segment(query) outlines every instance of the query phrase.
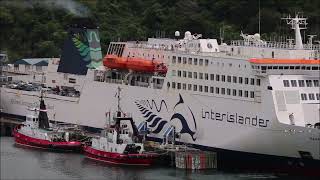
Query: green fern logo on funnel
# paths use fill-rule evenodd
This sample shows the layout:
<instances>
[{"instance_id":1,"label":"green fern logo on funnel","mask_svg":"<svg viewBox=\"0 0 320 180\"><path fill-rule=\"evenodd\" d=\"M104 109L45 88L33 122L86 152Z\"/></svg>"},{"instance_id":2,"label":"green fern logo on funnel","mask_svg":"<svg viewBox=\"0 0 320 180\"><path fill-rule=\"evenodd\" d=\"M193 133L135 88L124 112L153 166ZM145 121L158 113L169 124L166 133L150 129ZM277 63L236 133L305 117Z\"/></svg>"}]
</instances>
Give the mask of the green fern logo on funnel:
<instances>
[{"instance_id":1,"label":"green fern logo on funnel","mask_svg":"<svg viewBox=\"0 0 320 180\"><path fill-rule=\"evenodd\" d=\"M90 29L89 28L85 34L85 38L80 38L82 37L78 34L73 37L72 40L76 48L78 49L79 53L84 61L89 62L90 60L90 62L87 66L88 68L92 68L94 69L100 67L98 66L102 66L102 54L101 50L100 41L97 30ZM81 41L81 39L85 39L88 41Z\"/></svg>"}]
</instances>

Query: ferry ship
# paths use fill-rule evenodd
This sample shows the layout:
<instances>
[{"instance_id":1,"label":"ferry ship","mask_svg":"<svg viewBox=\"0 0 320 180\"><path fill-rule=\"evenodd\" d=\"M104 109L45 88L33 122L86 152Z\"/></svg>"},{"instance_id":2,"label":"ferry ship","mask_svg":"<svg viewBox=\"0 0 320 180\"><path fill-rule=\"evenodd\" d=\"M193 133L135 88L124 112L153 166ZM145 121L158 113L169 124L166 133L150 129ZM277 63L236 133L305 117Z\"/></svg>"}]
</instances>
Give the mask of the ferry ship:
<instances>
[{"instance_id":1,"label":"ferry ship","mask_svg":"<svg viewBox=\"0 0 320 180\"><path fill-rule=\"evenodd\" d=\"M149 138L166 141L173 138L178 142L190 144L197 148L215 151L218 153L218 168L249 168L288 172L301 172L313 175L319 175L320 159L320 123L319 116L320 106L319 101L320 95L319 88L320 54L319 45L312 42L312 35L307 44L303 44L300 30L306 28L306 18L296 16L283 19L294 29L295 39L284 42L270 42L261 39L259 34L249 35L241 33L242 40L235 40L228 44L224 43L218 44L217 39L203 39L200 34L192 34L187 31L182 38L177 30L175 39L157 38L150 38L146 41L122 42L110 42L106 56L102 58L99 35L97 28L86 25L79 25L71 28L60 59L54 59L49 63L46 74L46 85L50 87L72 87L80 92L80 96L62 96L58 93L46 93L49 120L71 123L102 129L105 124L105 112L114 112L117 102L116 93L119 86L122 90L121 104L126 111L131 112L136 125L141 129L146 125L150 133ZM39 95L39 92L18 90L2 86L1 91L1 107L4 114L21 116L25 115L25 106L31 105Z\"/></svg>"}]
</instances>

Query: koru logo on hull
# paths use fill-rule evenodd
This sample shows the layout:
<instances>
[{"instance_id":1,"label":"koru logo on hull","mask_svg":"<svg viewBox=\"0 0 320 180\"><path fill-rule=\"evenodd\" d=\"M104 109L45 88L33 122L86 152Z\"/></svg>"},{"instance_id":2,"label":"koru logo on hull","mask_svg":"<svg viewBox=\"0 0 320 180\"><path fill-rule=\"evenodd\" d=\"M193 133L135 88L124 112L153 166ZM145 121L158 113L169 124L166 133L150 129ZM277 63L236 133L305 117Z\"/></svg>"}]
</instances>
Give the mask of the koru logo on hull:
<instances>
[{"instance_id":1,"label":"koru logo on hull","mask_svg":"<svg viewBox=\"0 0 320 180\"><path fill-rule=\"evenodd\" d=\"M151 101L147 100L139 100L135 101L135 103L142 114L142 115L148 123L148 127L154 129L150 132L157 134L161 132L165 126L167 124L176 119L180 122L181 126L181 130L177 132L184 134L189 134L191 138L192 138L194 142L196 139L197 124L193 113L190 107L184 103L184 101L180 93L179 95L179 99L178 101L172 109L173 115L169 116L170 118L171 119L167 120L159 116L158 112L159 113L163 111L169 112L167 104L165 100L161 100L158 104L158 106L156 102L153 98ZM182 112L175 112L182 108L186 110L186 111L190 113L189 118L191 115L192 119L186 119L186 117ZM190 123L190 122L194 123L194 130L191 130L191 129L188 123Z\"/></svg>"}]
</instances>

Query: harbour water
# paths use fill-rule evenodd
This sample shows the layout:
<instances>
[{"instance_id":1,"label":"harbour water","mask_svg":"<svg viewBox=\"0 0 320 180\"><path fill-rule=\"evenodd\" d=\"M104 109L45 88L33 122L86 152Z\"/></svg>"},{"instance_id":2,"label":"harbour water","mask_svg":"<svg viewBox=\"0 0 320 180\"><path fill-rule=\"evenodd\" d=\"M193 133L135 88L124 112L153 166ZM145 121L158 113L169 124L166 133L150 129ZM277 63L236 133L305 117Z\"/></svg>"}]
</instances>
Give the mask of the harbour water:
<instances>
[{"instance_id":1,"label":"harbour water","mask_svg":"<svg viewBox=\"0 0 320 180\"><path fill-rule=\"evenodd\" d=\"M96 162L86 158L84 155L73 153L65 153L49 152L41 150L30 149L24 148L14 145L14 141L13 137L0 137L1 147L1 179L45 179L49 180L64 179L94 179L123 180L121 179L130 180L169 180L186 179L190 180L194 179L201 180L213 180L222 179L226 180L243 179L292 179L292 177L281 177L269 174L265 174L227 173L214 170L196 171L189 171L167 167L137 167L117 166Z\"/></svg>"}]
</instances>

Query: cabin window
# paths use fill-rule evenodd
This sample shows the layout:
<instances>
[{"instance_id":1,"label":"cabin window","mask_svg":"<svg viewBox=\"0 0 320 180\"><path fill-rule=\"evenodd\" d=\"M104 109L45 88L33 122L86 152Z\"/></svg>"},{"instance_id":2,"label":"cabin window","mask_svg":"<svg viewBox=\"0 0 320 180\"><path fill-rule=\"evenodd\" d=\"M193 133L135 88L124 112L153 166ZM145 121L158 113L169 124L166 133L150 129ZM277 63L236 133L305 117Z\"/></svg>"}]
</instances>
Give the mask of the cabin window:
<instances>
[{"instance_id":1,"label":"cabin window","mask_svg":"<svg viewBox=\"0 0 320 180\"><path fill-rule=\"evenodd\" d=\"M302 66L301 69L304 70L306 69L306 66Z\"/></svg>"},{"instance_id":2,"label":"cabin window","mask_svg":"<svg viewBox=\"0 0 320 180\"><path fill-rule=\"evenodd\" d=\"M310 80L306 80L306 86L308 87L312 87L312 81Z\"/></svg>"},{"instance_id":3,"label":"cabin window","mask_svg":"<svg viewBox=\"0 0 320 180\"><path fill-rule=\"evenodd\" d=\"M254 98L254 91L250 91L250 98Z\"/></svg>"},{"instance_id":4,"label":"cabin window","mask_svg":"<svg viewBox=\"0 0 320 180\"><path fill-rule=\"evenodd\" d=\"M182 85L182 89L185 90L186 90L186 84L184 82Z\"/></svg>"},{"instance_id":5,"label":"cabin window","mask_svg":"<svg viewBox=\"0 0 320 180\"><path fill-rule=\"evenodd\" d=\"M193 91L197 91L197 85L193 85Z\"/></svg>"},{"instance_id":6,"label":"cabin window","mask_svg":"<svg viewBox=\"0 0 320 180\"><path fill-rule=\"evenodd\" d=\"M236 96L237 94L237 90L235 89L233 89L233 96Z\"/></svg>"},{"instance_id":7,"label":"cabin window","mask_svg":"<svg viewBox=\"0 0 320 180\"><path fill-rule=\"evenodd\" d=\"M208 86L205 86L204 89L205 92L208 92Z\"/></svg>"},{"instance_id":8,"label":"cabin window","mask_svg":"<svg viewBox=\"0 0 320 180\"><path fill-rule=\"evenodd\" d=\"M274 58L274 51L272 51L272 58Z\"/></svg>"},{"instance_id":9,"label":"cabin window","mask_svg":"<svg viewBox=\"0 0 320 180\"><path fill-rule=\"evenodd\" d=\"M172 88L175 89L176 87L176 83L174 82L172 82Z\"/></svg>"},{"instance_id":10,"label":"cabin window","mask_svg":"<svg viewBox=\"0 0 320 180\"><path fill-rule=\"evenodd\" d=\"M216 81L220 81L220 75L217 74L216 77Z\"/></svg>"},{"instance_id":11,"label":"cabin window","mask_svg":"<svg viewBox=\"0 0 320 180\"><path fill-rule=\"evenodd\" d=\"M199 65L202 66L203 66L203 59L199 59Z\"/></svg>"},{"instance_id":12,"label":"cabin window","mask_svg":"<svg viewBox=\"0 0 320 180\"><path fill-rule=\"evenodd\" d=\"M306 67L307 70L311 70L311 67L309 66Z\"/></svg>"},{"instance_id":13,"label":"cabin window","mask_svg":"<svg viewBox=\"0 0 320 180\"><path fill-rule=\"evenodd\" d=\"M241 77L239 77L239 83L242 84L243 82L243 78Z\"/></svg>"},{"instance_id":14,"label":"cabin window","mask_svg":"<svg viewBox=\"0 0 320 180\"><path fill-rule=\"evenodd\" d=\"M198 63L198 59L196 58L194 58L194 65L197 65Z\"/></svg>"},{"instance_id":15,"label":"cabin window","mask_svg":"<svg viewBox=\"0 0 320 180\"><path fill-rule=\"evenodd\" d=\"M244 96L247 97L248 97L248 91L245 91Z\"/></svg>"},{"instance_id":16,"label":"cabin window","mask_svg":"<svg viewBox=\"0 0 320 180\"><path fill-rule=\"evenodd\" d=\"M203 86L201 85L199 85L199 91L202 92L203 90Z\"/></svg>"},{"instance_id":17,"label":"cabin window","mask_svg":"<svg viewBox=\"0 0 320 180\"><path fill-rule=\"evenodd\" d=\"M188 64L192 65L192 58L188 58Z\"/></svg>"},{"instance_id":18,"label":"cabin window","mask_svg":"<svg viewBox=\"0 0 320 180\"><path fill-rule=\"evenodd\" d=\"M233 83L237 83L237 77L235 76L233 76Z\"/></svg>"},{"instance_id":19,"label":"cabin window","mask_svg":"<svg viewBox=\"0 0 320 180\"><path fill-rule=\"evenodd\" d=\"M291 80L291 86L293 87L297 87L297 81L295 80Z\"/></svg>"},{"instance_id":20,"label":"cabin window","mask_svg":"<svg viewBox=\"0 0 320 180\"><path fill-rule=\"evenodd\" d=\"M242 90L239 90L238 92L238 96L242 97L243 93L242 95Z\"/></svg>"},{"instance_id":21,"label":"cabin window","mask_svg":"<svg viewBox=\"0 0 320 180\"><path fill-rule=\"evenodd\" d=\"M227 82L231 82L231 76L227 76Z\"/></svg>"},{"instance_id":22,"label":"cabin window","mask_svg":"<svg viewBox=\"0 0 320 180\"><path fill-rule=\"evenodd\" d=\"M295 69L299 70L300 68L300 66L295 66Z\"/></svg>"},{"instance_id":23,"label":"cabin window","mask_svg":"<svg viewBox=\"0 0 320 180\"><path fill-rule=\"evenodd\" d=\"M188 72L188 78L192 78L192 72Z\"/></svg>"},{"instance_id":24,"label":"cabin window","mask_svg":"<svg viewBox=\"0 0 320 180\"><path fill-rule=\"evenodd\" d=\"M197 72L194 72L194 76L193 74L195 80L196 78L197 80Z\"/></svg>"},{"instance_id":25,"label":"cabin window","mask_svg":"<svg viewBox=\"0 0 320 180\"><path fill-rule=\"evenodd\" d=\"M268 66L268 69L272 69L272 66Z\"/></svg>"},{"instance_id":26,"label":"cabin window","mask_svg":"<svg viewBox=\"0 0 320 180\"><path fill-rule=\"evenodd\" d=\"M315 98L314 93L309 93L309 100L315 100Z\"/></svg>"},{"instance_id":27,"label":"cabin window","mask_svg":"<svg viewBox=\"0 0 320 180\"><path fill-rule=\"evenodd\" d=\"M320 100L320 93L316 93L316 99L319 100Z\"/></svg>"},{"instance_id":28,"label":"cabin window","mask_svg":"<svg viewBox=\"0 0 320 180\"><path fill-rule=\"evenodd\" d=\"M187 62L186 57L183 57L183 64L186 64Z\"/></svg>"},{"instance_id":29,"label":"cabin window","mask_svg":"<svg viewBox=\"0 0 320 180\"><path fill-rule=\"evenodd\" d=\"M226 80L225 75L221 75L221 81L224 82L225 82L225 78Z\"/></svg>"},{"instance_id":30,"label":"cabin window","mask_svg":"<svg viewBox=\"0 0 320 180\"><path fill-rule=\"evenodd\" d=\"M314 87L319 87L319 80L313 80L314 84Z\"/></svg>"},{"instance_id":31,"label":"cabin window","mask_svg":"<svg viewBox=\"0 0 320 180\"><path fill-rule=\"evenodd\" d=\"M318 70L319 68L320 67L314 66L312 66L312 70Z\"/></svg>"},{"instance_id":32,"label":"cabin window","mask_svg":"<svg viewBox=\"0 0 320 180\"><path fill-rule=\"evenodd\" d=\"M187 75L186 71L183 71L183 77L186 77L186 73Z\"/></svg>"},{"instance_id":33,"label":"cabin window","mask_svg":"<svg viewBox=\"0 0 320 180\"><path fill-rule=\"evenodd\" d=\"M289 82L289 80L283 80L283 83L284 87L290 87Z\"/></svg>"},{"instance_id":34,"label":"cabin window","mask_svg":"<svg viewBox=\"0 0 320 180\"><path fill-rule=\"evenodd\" d=\"M214 74L210 74L210 80L212 80L213 82L214 78Z\"/></svg>"},{"instance_id":35,"label":"cabin window","mask_svg":"<svg viewBox=\"0 0 320 180\"><path fill-rule=\"evenodd\" d=\"M205 59L205 66L208 66L209 63L208 59Z\"/></svg>"},{"instance_id":36,"label":"cabin window","mask_svg":"<svg viewBox=\"0 0 320 180\"><path fill-rule=\"evenodd\" d=\"M181 72L182 71L178 70L178 77L181 77Z\"/></svg>"},{"instance_id":37,"label":"cabin window","mask_svg":"<svg viewBox=\"0 0 320 180\"><path fill-rule=\"evenodd\" d=\"M304 80L298 80L299 87L305 87L305 85Z\"/></svg>"},{"instance_id":38,"label":"cabin window","mask_svg":"<svg viewBox=\"0 0 320 180\"><path fill-rule=\"evenodd\" d=\"M307 95L304 93L302 93L301 96L301 100L304 100L302 101L307 100Z\"/></svg>"},{"instance_id":39,"label":"cabin window","mask_svg":"<svg viewBox=\"0 0 320 180\"><path fill-rule=\"evenodd\" d=\"M176 70L172 70L172 76L176 76Z\"/></svg>"},{"instance_id":40,"label":"cabin window","mask_svg":"<svg viewBox=\"0 0 320 180\"><path fill-rule=\"evenodd\" d=\"M231 95L231 89L227 88L227 95Z\"/></svg>"},{"instance_id":41,"label":"cabin window","mask_svg":"<svg viewBox=\"0 0 320 180\"><path fill-rule=\"evenodd\" d=\"M219 87L216 87L216 94L219 94Z\"/></svg>"},{"instance_id":42,"label":"cabin window","mask_svg":"<svg viewBox=\"0 0 320 180\"><path fill-rule=\"evenodd\" d=\"M210 93L214 93L214 87L210 87Z\"/></svg>"},{"instance_id":43,"label":"cabin window","mask_svg":"<svg viewBox=\"0 0 320 180\"><path fill-rule=\"evenodd\" d=\"M181 89L181 83L177 83L177 89Z\"/></svg>"},{"instance_id":44,"label":"cabin window","mask_svg":"<svg viewBox=\"0 0 320 180\"><path fill-rule=\"evenodd\" d=\"M221 88L221 94L224 95L225 93L225 88Z\"/></svg>"},{"instance_id":45,"label":"cabin window","mask_svg":"<svg viewBox=\"0 0 320 180\"><path fill-rule=\"evenodd\" d=\"M273 69L278 69L278 66L273 66Z\"/></svg>"},{"instance_id":46,"label":"cabin window","mask_svg":"<svg viewBox=\"0 0 320 180\"><path fill-rule=\"evenodd\" d=\"M251 82L250 80L251 83L249 84L254 85L254 80L255 82L254 78L251 78Z\"/></svg>"},{"instance_id":47,"label":"cabin window","mask_svg":"<svg viewBox=\"0 0 320 180\"><path fill-rule=\"evenodd\" d=\"M245 78L245 84L248 84L249 82L249 78Z\"/></svg>"},{"instance_id":48,"label":"cabin window","mask_svg":"<svg viewBox=\"0 0 320 180\"><path fill-rule=\"evenodd\" d=\"M208 73L205 73L205 80L208 80Z\"/></svg>"},{"instance_id":49,"label":"cabin window","mask_svg":"<svg viewBox=\"0 0 320 180\"><path fill-rule=\"evenodd\" d=\"M178 57L178 64L181 64L181 57Z\"/></svg>"},{"instance_id":50,"label":"cabin window","mask_svg":"<svg viewBox=\"0 0 320 180\"><path fill-rule=\"evenodd\" d=\"M284 66L284 69L289 69L289 66Z\"/></svg>"},{"instance_id":51,"label":"cabin window","mask_svg":"<svg viewBox=\"0 0 320 180\"><path fill-rule=\"evenodd\" d=\"M192 88L192 84L188 84L188 90L191 90Z\"/></svg>"},{"instance_id":52,"label":"cabin window","mask_svg":"<svg viewBox=\"0 0 320 180\"><path fill-rule=\"evenodd\" d=\"M294 68L294 66L290 66L290 69L293 70Z\"/></svg>"},{"instance_id":53,"label":"cabin window","mask_svg":"<svg viewBox=\"0 0 320 180\"><path fill-rule=\"evenodd\" d=\"M283 66L279 66L279 69L283 70Z\"/></svg>"},{"instance_id":54,"label":"cabin window","mask_svg":"<svg viewBox=\"0 0 320 180\"><path fill-rule=\"evenodd\" d=\"M261 85L261 81L262 80L258 79L256 81L257 86L260 86Z\"/></svg>"},{"instance_id":55,"label":"cabin window","mask_svg":"<svg viewBox=\"0 0 320 180\"><path fill-rule=\"evenodd\" d=\"M176 56L172 56L172 64L175 64L176 62Z\"/></svg>"},{"instance_id":56,"label":"cabin window","mask_svg":"<svg viewBox=\"0 0 320 180\"><path fill-rule=\"evenodd\" d=\"M72 84L76 83L76 79L72 78L69 78L69 83L74 83Z\"/></svg>"},{"instance_id":57,"label":"cabin window","mask_svg":"<svg viewBox=\"0 0 320 180\"><path fill-rule=\"evenodd\" d=\"M203 73L199 73L199 79L203 79Z\"/></svg>"}]
</instances>

